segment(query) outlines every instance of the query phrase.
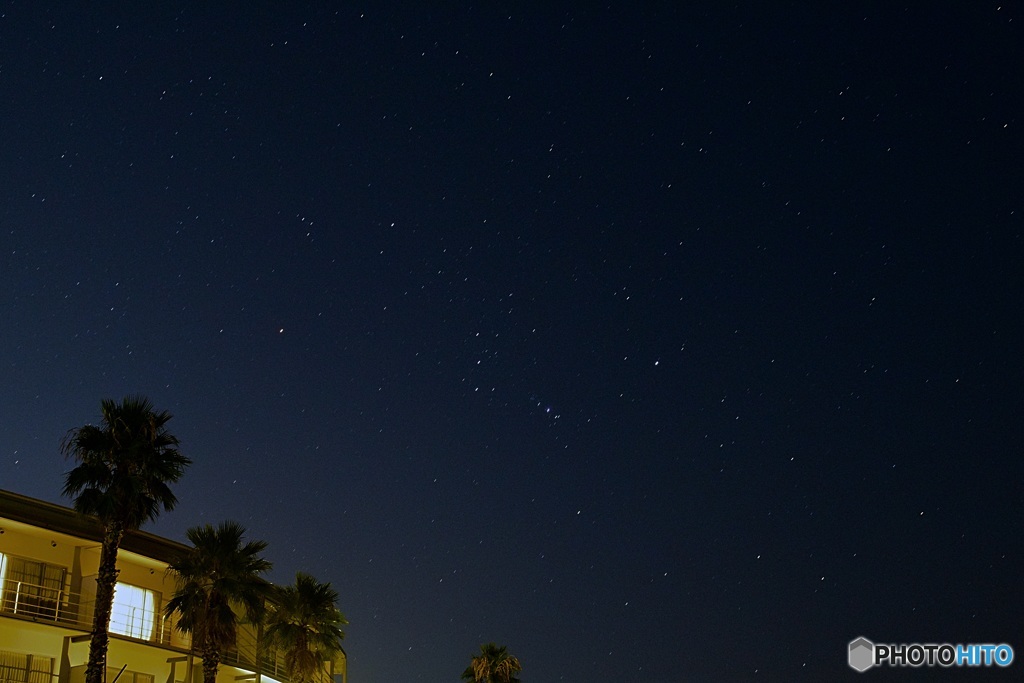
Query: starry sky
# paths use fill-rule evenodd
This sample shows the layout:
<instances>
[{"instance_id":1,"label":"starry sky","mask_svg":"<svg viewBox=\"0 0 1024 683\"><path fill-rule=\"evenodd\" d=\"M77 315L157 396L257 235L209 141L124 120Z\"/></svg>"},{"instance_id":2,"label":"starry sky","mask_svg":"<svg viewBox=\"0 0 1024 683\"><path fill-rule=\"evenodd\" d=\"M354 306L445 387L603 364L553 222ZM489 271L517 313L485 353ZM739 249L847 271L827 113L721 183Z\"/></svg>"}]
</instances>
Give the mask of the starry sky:
<instances>
[{"instance_id":1,"label":"starry sky","mask_svg":"<svg viewBox=\"0 0 1024 683\"><path fill-rule=\"evenodd\" d=\"M146 529L180 541L187 527L231 518L265 541L279 583L303 569L340 591L352 683L455 681L481 642L499 641L522 660L524 681L840 680L857 677L846 665L846 643L862 634L875 642L1010 642L1020 656L1022 526L1022 134L1024 17L1020 3L543 3L435 6L431 3L163 3L75 8L44 0L0 5L0 488L58 503L65 463L57 448L67 429L99 420L99 400L141 392L175 417L168 425L194 463L176 489L181 504Z\"/></svg>"}]
</instances>

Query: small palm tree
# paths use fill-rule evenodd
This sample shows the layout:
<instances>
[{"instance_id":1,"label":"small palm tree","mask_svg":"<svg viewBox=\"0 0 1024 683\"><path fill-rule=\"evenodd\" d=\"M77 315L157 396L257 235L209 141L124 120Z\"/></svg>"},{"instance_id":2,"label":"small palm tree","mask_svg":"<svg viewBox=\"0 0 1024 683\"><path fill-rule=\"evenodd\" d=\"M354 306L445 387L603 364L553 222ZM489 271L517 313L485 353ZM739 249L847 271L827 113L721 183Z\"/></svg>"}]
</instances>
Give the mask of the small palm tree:
<instances>
[{"instance_id":1,"label":"small palm tree","mask_svg":"<svg viewBox=\"0 0 1024 683\"><path fill-rule=\"evenodd\" d=\"M63 495L74 498L74 508L81 513L98 516L104 529L97 580L92 633L85 679L87 683L102 683L106 669L110 617L117 576L116 560L121 541L126 531L138 529L144 522L154 520L162 510L170 511L178 501L168 485L178 481L191 461L177 450L179 440L165 429L172 416L166 412L155 412L150 401L142 396L127 396L119 403L112 400L101 401L101 422L100 426L88 425L70 430L61 443L61 453L77 461L78 465L65 474Z\"/></svg>"},{"instance_id":2,"label":"small palm tree","mask_svg":"<svg viewBox=\"0 0 1024 683\"><path fill-rule=\"evenodd\" d=\"M463 673L461 678L472 683L520 683L516 675L522 668L518 658L509 654L506 646L499 646L493 642L480 645L481 653L473 657L471 664Z\"/></svg>"},{"instance_id":3,"label":"small palm tree","mask_svg":"<svg viewBox=\"0 0 1024 683\"><path fill-rule=\"evenodd\" d=\"M194 547L171 564L168 570L175 578L177 585L176 591L165 607L166 616L178 615L177 629L191 635L193 646L202 658L204 683L215 683L222 653L236 644L237 627L240 619L237 608L254 623L262 619L265 601L271 591L271 585L260 576L271 568L271 563L259 556L267 544L262 541L242 542L246 530L235 522L223 522L216 528L210 525L187 529L186 536Z\"/></svg>"},{"instance_id":4,"label":"small palm tree","mask_svg":"<svg viewBox=\"0 0 1024 683\"><path fill-rule=\"evenodd\" d=\"M327 583L321 583L309 575L299 572L294 585L278 588L267 618L266 637L284 651L286 668L292 683L311 683L316 681L326 662L334 660L342 651L341 641L345 635L341 627L348 623L337 607L338 593Z\"/></svg>"}]
</instances>

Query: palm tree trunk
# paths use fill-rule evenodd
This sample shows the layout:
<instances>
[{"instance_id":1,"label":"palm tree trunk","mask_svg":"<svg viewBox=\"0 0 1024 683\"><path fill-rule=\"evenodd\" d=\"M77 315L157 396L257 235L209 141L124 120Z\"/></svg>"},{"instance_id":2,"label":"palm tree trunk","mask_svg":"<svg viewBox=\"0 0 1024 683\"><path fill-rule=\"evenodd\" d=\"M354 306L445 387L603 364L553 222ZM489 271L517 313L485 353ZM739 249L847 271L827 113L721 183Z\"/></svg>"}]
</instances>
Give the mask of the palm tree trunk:
<instances>
[{"instance_id":1,"label":"palm tree trunk","mask_svg":"<svg viewBox=\"0 0 1024 683\"><path fill-rule=\"evenodd\" d=\"M202 659L203 675L204 683L216 683L220 659L220 653L218 647L211 645L208 641L203 644L201 655Z\"/></svg>"},{"instance_id":2,"label":"palm tree trunk","mask_svg":"<svg viewBox=\"0 0 1024 683\"><path fill-rule=\"evenodd\" d=\"M85 676L86 683L103 683L105 677L106 661L109 639L108 632L114 591L119 571L116 567L117 554L124 531L123 525L112 523L105 530L98 571L92 635L90 642L89 657Z\"/></svg>"}]
</instances>

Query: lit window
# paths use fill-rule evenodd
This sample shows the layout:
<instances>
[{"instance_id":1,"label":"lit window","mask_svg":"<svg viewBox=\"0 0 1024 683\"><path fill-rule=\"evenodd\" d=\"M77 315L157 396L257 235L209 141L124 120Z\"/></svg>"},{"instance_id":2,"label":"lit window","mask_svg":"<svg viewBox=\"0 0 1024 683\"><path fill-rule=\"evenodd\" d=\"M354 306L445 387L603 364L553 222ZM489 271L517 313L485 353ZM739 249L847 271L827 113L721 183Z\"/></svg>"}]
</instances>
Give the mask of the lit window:
<instances>
[{"instance_id":1,"label":"lit window","mask_svg":"<svg viewBox=\"0 0 1024 683\"><path fill-rule=\"evenodd\" d=\"M0 610L36 618L53 619L57 618L64 584L65 572L64 568L24 558L0 555Z\"/></svg>"},{"instance_id":2,"label":"lit window","mask_svg":"<svg viewBox=\"0 0 1024 683\"><path fill-rule=\"evenodd\" d=\"M0 681L25 681L29 683L49 683L53 677L53 659L48 657L4 651L0 649Z\"/></svg>"},{"instance_id":3,"label":"lit window","mask_svg":"<svg viewBox=\"0 0 1024 683\"><path fill-rule=\"evenodd\" d=\"M156 596L154 592L146 589L118 582L116 585L112 607L109 632L146 640L151 639L155 622Z\"/></svg>"},{"instance_id":4,"label":"lit window","mask_svg":"<svg viewBox=\"0 0 1024 683\"><path fill-rule=\"evenodd\" d=\"M155 678L153 675L144 673L111 667L108 666L106 680L110 683L147 683L154 683Z\"/></svg>"}]
</instances>

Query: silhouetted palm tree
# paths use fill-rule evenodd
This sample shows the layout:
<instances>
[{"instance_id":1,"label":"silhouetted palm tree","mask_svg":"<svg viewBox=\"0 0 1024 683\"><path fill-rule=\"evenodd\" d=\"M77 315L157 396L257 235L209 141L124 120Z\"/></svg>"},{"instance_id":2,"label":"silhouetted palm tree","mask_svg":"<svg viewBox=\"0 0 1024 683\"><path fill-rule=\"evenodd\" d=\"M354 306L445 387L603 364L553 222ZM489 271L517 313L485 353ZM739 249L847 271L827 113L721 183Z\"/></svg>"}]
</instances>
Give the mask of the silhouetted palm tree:
<instances>
[{"instance_id":1,"label":"silhouetted palm tree","mask_svg":"<svg viewBox=\"0 0 1024 683\"><path fill-rule=\"evenodd\" d=\"M294 585L277 589L268 614L266 634L267 638L284 652L286 669L293 683L311 683L317 680L319 673L323 672L325 663L332 660L342 652L341 641L345 635L341 627L348 623L337 607L338 593L327 583L321 583L312 577L299 572Z\"/></svg>"},{"instance_id":2,"label":"silhouetted palm tree","mask_svg":"<svg viewBox=\"0 0 1024 683\"><path fill-rule=\"evenodd\" d=\"M240 619L239 610L254 623L260 621L264 613L265 599L271 594L272 586L260 576L271 568L271 563L259 556L267 544L262 541L242 542L245 532L242 526L233 522L224 522L215 528L209 525L187 529L186 536L194 548L170 564L169 570L176 580L177 589L164 608L167 616L178 615L177 629L191 635L193 647L202 658L204 683L215 683L222 653L236 644L237 625Z\"/></svg>"},{"instance_id":3,"label":"silhouetted palm tree","mask_svg":"<svg viewBox=\"0 0 1024 683\"><path fill-rule=\"evenodd\" d=\"M79 512L97 516L104 528L97 579L93 626L85 683L102 683L105 674L111 609L118 573L116 562L119 547L125 532L139 528L144 522L154 520L162 510L170 511L178 501L168 485L178 481L191 461L178 451L178 439L166 431L166 423L173 417L167 412L154 412L151 402L142 396L127 396L119 403L108 399L101 402L102 417L100 426L87 425L70 430L61 443L61 452L79 463L66 474L63 495L74 498L74 506Z\"/></svg>"},{"instance_id":4,"label":"silhouetted palm tree","mask_svg":"<svg viewBox=\"0 0 1024 683\"><path fill-rule=\"evenodd\" d=\"M481 653L473 657L471 664L462 674L461 679L474 683L519 683L519 679L514 675L522 670L519 660L508 653L506 646L499 646L494 643L480 645Z\"/></svg>"}]
</instances>

